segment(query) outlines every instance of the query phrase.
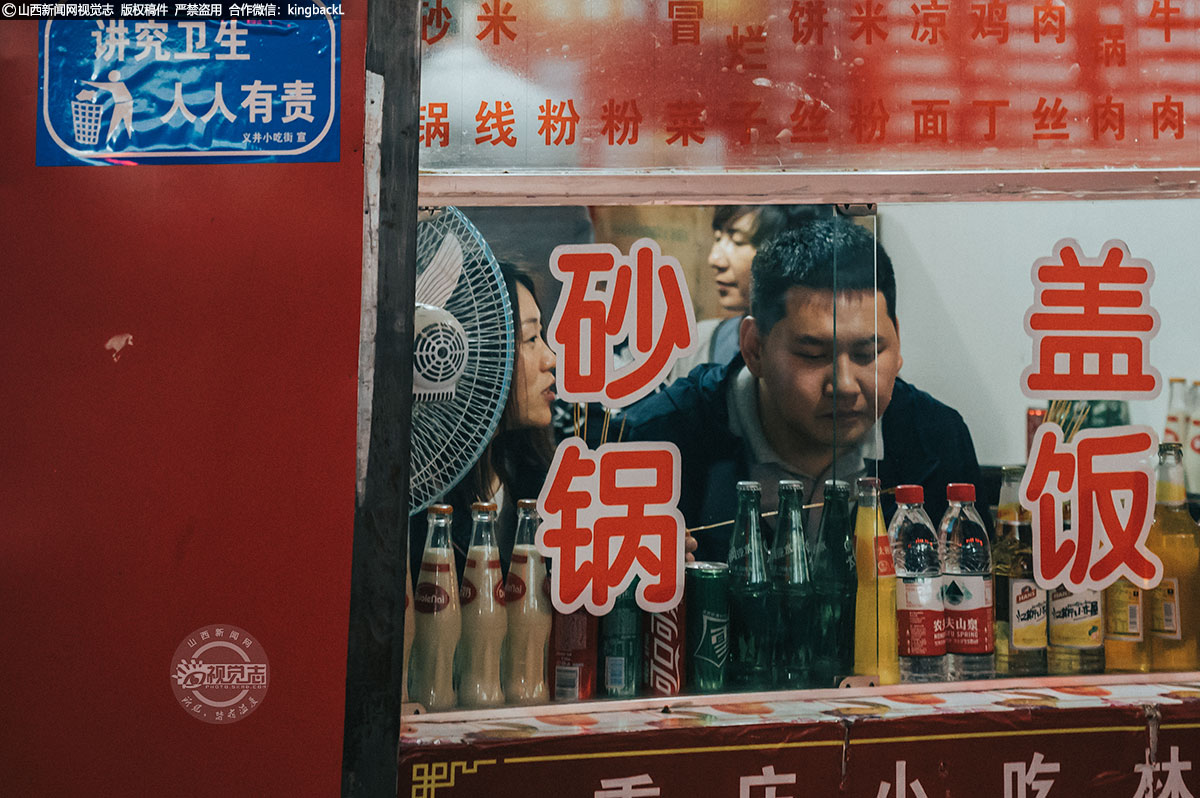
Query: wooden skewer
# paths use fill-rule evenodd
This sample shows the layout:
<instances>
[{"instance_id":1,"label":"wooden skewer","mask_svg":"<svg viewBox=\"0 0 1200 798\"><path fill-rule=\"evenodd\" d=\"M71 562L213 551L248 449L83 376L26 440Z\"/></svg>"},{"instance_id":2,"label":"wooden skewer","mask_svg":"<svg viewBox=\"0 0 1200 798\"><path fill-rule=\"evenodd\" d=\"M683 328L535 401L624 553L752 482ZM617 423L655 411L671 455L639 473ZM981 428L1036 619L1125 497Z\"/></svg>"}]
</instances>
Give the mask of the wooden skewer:
<instances>
[{"instance_id":1,"label":"wooden skewer","mask_svg":"<svg viewBox=\"0 0 1200 798\"><path fill-rule=\"evenodd\" d=\"M626 417L624 413L622 413L621 425L617 437L617 441L619 444L622 440L625 427Z\"/></svg>"},{"instance_id":2,"label":"wooden skewer","mask_svg":"<svg viewBox=\"0 0 1200 798\"><path fill-rule=\"evenodd\" d=\"M606 407L605 409L601 435L600 444L603 445L607 442L607 438L610 421L611 409Z\"/></svg>"},{"instance_id":3,"label":"wooden skewer","mask_svg":"<svg viewBox=\"0 0 1200 798\"><path fill-rule=\"evenodd\" d=\"M694 532L703 531L731 525L735 523L734 519L701 526L685 529L686 533L690 534ZM811 504L803 505L802 509L807 510L823 506L823 502ZM773 517L778 515L778 511L768 511L760 514L764 518Z\"/></svg>"}]
</instances>

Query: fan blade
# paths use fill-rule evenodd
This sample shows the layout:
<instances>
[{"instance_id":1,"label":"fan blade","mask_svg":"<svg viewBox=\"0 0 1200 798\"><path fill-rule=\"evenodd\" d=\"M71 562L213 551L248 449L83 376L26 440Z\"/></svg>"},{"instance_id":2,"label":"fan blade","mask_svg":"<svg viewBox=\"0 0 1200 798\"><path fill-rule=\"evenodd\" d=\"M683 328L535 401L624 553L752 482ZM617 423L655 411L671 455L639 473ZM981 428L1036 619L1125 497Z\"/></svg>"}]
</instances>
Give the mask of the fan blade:
<instances>
[{"instance_id":1,"label":"fan blade","mask_svg":"<svg viewBox=\"0 0 1200 798\"><path fill-rule=\"evenodd\" d=\"M456 287L462 272L463 252L461 244L453 234L447 233L440 244L429 265L416 279L416 301L442 308Z\"/></svg>"}]
</instances>

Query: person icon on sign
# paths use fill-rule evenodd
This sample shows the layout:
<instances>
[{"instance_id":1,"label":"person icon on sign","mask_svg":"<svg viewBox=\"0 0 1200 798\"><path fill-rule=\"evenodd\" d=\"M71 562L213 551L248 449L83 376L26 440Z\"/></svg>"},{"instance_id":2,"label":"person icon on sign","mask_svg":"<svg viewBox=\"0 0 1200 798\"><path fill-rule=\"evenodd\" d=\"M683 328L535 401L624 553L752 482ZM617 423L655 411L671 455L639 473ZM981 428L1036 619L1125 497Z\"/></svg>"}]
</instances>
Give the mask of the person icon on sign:
<instances>
[{"instance_id":1,"label":"person icon on sign","mask_svg":"<svg viewBox=\"0 0 1200 798\"><path fill-rule=\"evenodd\" d=\"M114 108L105 139L106 143L118 133L119 126L123 123L128 134L132 138L133 132L132 123L133 97L124 82L120 80L120 71L115 69L108 73L108 82L81 81L85 84L111 93L114 103Z\"/></svg>"}]
</instances>

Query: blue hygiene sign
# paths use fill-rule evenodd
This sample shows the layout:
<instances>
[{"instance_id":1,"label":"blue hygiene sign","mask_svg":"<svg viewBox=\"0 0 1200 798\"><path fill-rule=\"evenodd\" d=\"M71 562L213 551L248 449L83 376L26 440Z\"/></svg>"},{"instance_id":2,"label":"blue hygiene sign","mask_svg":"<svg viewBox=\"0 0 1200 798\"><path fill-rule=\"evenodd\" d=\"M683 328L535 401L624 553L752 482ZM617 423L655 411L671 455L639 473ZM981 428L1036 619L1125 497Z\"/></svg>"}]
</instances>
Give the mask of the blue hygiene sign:
<instances>
[{"instance_id":1,"label":"blue hygiene sign","mask_svg":"<svg viewBox=\"0 0 1200 798\"><path fill-rule=\"evenodd\" d=\"M37 165L286 162L323 162L339 160L340 19L323 12L311 19L279 20L133 20L129 19L45 21L40 24L40 67Z\"/></svg>"}]
</instances>

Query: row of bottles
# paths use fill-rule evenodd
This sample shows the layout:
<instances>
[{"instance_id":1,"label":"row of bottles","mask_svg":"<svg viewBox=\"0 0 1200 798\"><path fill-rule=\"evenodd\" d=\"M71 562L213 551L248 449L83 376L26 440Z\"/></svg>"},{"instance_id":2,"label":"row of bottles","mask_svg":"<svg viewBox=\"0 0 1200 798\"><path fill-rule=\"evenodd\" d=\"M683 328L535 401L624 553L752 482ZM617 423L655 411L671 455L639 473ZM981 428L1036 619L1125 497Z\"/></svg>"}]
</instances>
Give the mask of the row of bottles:
<instances>
[{"instance_id":1,"label":"row of bottles","mask_svg":"<svg viewBox=\"0 0 1200 798\"><path fill-rule=\"evenodd\" d=\"M1166 443L1179 443L1182 447L1182 460L1184 476L1184 486L1188 494L1200 494L1200 380L1193 381L1189 389L1186 380L1182 378L1170 378L1169 386L1167 419L1162 440Z\"/></svg>"},{"instance_id":2,"label":"row of bottles","mask_svg":"<svg viewBox=\"0 0 1200 798\"><path fill-rule=\"evenodd\" d=\"M1183 455L1178 442L1160 445L1154 518L1146 545L1163 560L1163 580L1153 589L1122 579L1105 590L1071 593L1061 587L1045 592L1034 581L1032 557L1032 529L1029 516L1016 500L1023 471L1020 466L1005 470L998 516L999 531L995 554L996 608L996 671L1001 676L1085 674L1111 672L1192 671L1200 667L1200 532L1187 509L1183 478Z\"/></svg>"},{"instance_id":3,"label":"row of bottles","mask_svg":"<svg viewBox=\"0 0 1200 798\"><path fill-rule=\"evenodd\" d=\"M472 533L460 591L450 536L453 509L447 504L429 507L426 542L414 595L413 638L407 676L408 697L430 711L538 703L547 700L545 668L551 623L550 599L544 588L547 569L533 542L538 524L535 500L519 501L517 531L508 578L503 578L495 530L497 506L493 503L477 503L472 506Z\"/></svg>"}]
</instances>

